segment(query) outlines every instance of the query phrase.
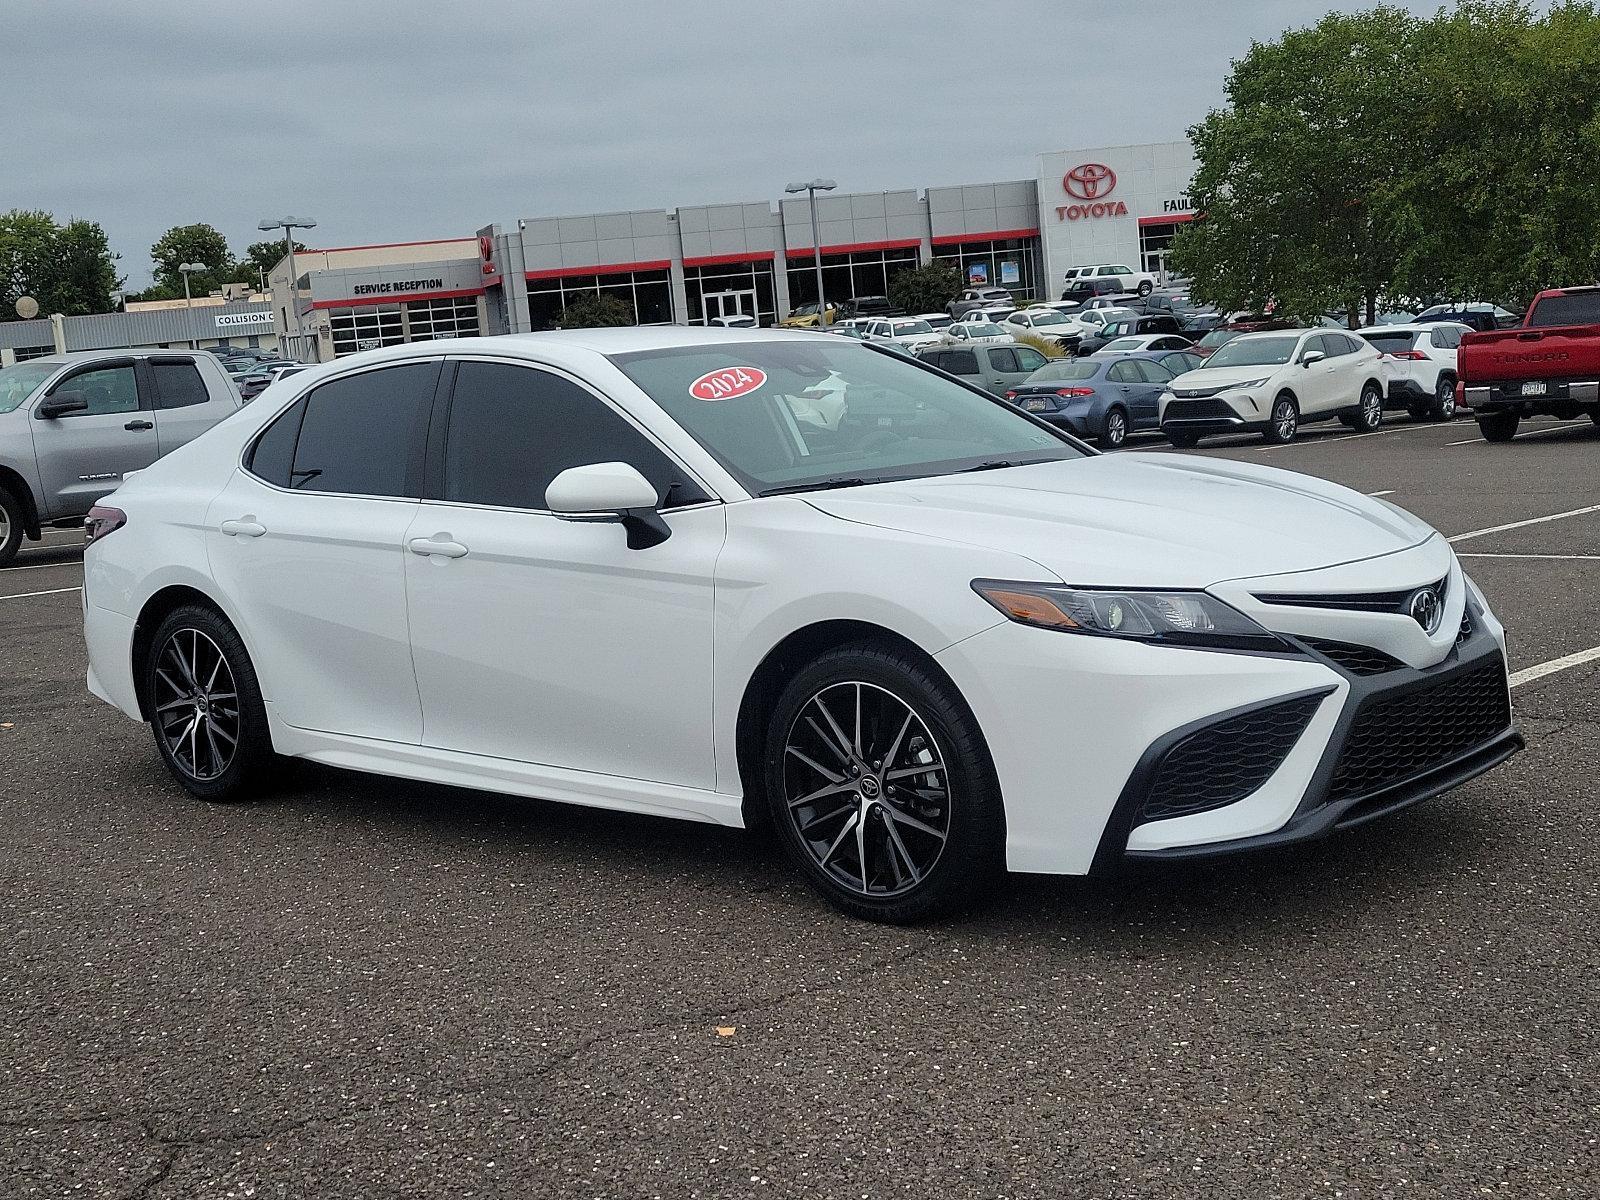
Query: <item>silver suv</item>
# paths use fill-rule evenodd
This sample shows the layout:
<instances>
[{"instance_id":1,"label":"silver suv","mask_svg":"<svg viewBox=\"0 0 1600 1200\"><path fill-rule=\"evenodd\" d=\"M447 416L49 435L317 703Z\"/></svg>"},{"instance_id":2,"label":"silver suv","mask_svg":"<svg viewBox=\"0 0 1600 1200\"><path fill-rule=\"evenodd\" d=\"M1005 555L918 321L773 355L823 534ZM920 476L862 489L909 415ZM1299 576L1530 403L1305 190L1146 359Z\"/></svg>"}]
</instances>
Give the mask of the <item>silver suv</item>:
<instances>
[{"instance_id":1,"label":"silver suv","mask_svg":"<svg viewBox=\"0 0 1600 1200\"><path fill-rule=\"evenodd\" d=\"M239 394L214 356L203 352L163 350L112 350L65 354L30 360L0 369L0 567L13 560L25 536L38 541L44 525L69 525L83 518L95 502L117 488L126 474L147 466L206 430L242 406Z\"/></svg>"}]
</instances>

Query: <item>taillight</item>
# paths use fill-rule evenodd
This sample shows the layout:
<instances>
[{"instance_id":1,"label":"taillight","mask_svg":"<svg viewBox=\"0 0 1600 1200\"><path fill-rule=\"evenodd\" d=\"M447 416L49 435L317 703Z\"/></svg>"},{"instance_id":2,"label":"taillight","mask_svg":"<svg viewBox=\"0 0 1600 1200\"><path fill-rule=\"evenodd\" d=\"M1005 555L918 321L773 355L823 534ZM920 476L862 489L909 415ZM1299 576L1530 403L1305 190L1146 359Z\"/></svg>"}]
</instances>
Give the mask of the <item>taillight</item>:
<instances>
[{"instance_id":1,"label":"taillight","mask_svg":"<svg viewBox=\"0 0 1600 1200\"><path fill-rule=\"evenodd\" d=\"M115 507L96 505L90 509L84 523L86 537L85 544L90 545L126 525L127 517L123 511Z\"/></svg>"},{"instance_id":2,"label":"taillight","mask_svg":"<svg viewBox=\"0 0 1600 1200\"><path fill-rule=\"evenodd\" d=\"M1455 385L1454 393L1455 405L1459 408L1463 408L1466 406L1465 399L1465 386L1464 382L1458 380Z\"/></svg>"},{"instance_id":3,"label":"taillight","mask_svg":"<svg viewBox=\"0 0 1600 1200\"><path fill-rule=\"evenodd\" d=\"M1390 356L1397 359L1416 361L1427 361L1427 355L1423 352L1416 350L1405 350L1403 351L1389 351Z\"/></svg>"},{"instance_id":4,"label":"taillight","mask_svg":"<svg viewBox=\"0 0 1600 1200\"><path fill-rule=\"evenodd\" d=\"M1055 394L1065 397L1078 397L1091 396L1095 394L1095 389L1080 387L1057 389Z\"/></svg>"}]
</instances>

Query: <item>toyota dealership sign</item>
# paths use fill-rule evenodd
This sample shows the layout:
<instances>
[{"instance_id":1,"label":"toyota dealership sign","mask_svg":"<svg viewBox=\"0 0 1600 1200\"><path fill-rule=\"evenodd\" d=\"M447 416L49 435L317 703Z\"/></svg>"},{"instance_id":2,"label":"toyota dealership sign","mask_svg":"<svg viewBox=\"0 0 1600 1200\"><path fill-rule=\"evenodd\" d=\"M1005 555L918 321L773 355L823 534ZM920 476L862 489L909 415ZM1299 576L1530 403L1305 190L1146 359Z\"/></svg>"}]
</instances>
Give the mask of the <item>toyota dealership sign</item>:
<instances>
[{"instance_id":1,"label":"toyota dealership sign","mask_svg":"<svg viewBox=\"0 0 1600 1200\"><path fill-rule=\"evenodd\" d=\"M1105 164L1094 162L1077 164L1063 175L1062 186L1066 194L1074 202L1056 206L1057 219L1071 221L1129 215L1124 201L1109 198L1117 185L1117 174Z\"/></svg>"}]
</instances>

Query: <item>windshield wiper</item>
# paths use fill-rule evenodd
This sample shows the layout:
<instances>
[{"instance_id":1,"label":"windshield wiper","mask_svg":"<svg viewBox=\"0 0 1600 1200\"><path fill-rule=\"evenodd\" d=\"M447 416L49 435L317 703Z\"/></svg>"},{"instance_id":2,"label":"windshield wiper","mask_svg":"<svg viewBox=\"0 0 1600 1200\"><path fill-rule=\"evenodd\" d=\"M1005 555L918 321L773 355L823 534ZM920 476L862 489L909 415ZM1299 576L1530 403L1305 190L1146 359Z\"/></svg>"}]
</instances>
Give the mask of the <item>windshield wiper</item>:
<instances>
[{"instance_id":1,"label":"windshield wiper","mask_svg":"<svg viewBox=\"0 0 1600 1200\"><path fill-rule=\"evenodd\" d=\"M763 490L760 495L769 496L866 485L875 482L884 482L880 480L870 480L858 477L833 477L810 482L782 486Z\"/></svg>"},{"instance_id":2,"label":"windshield wiper","mask_svg":"<svg viewBox=\"0 0 1600 1200\"><path fill-rule=\"evenodd\" d=\"M998 459L986 461L970 467L961 469L955 473L968 473L992 470L1028 465L1034 465L1005 459Z\"/></svg>"}]
</instances>

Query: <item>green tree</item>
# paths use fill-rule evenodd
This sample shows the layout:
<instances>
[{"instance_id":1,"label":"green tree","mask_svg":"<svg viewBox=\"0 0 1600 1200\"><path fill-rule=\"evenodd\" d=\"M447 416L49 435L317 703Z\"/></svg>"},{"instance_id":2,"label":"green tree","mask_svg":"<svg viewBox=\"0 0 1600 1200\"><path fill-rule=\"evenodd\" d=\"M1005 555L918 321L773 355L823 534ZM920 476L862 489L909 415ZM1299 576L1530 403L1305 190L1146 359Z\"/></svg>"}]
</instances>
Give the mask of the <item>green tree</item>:
<instances>
[{"instance_id":1,"label":"green tree","mask_svg":"<svg viewBox=\"0 0 1600 1200\"><path fill-rule=\"evenodd\" d=\"M122 286L123 280L117 273L115 265L119 257L111 251L106 234L99 224L81 219L72 219L56 235L52 276L41 289L40 301L43 311L68 315L81 315L111 311L114 305L112 294Z\"/></svg>"},{"instance_id":2,"label":"green tree","mask_svg":"<svg viewBox=\"0 0 1600 1200\"><path fill-rule=\"evenodd\" d=\"M614 296L602 294L584 294L567 303L558 322L563 329L630 326L636 324L636 318L630 306Z\"/></svg>"},{"instance_id":3,"label":"green tree","mask_svg":"<svg viewBox=\"0 0 1600 1200\"><path fill-rule=\"evenodd\" d=\"M946 305L960 295L963 287L962 276L957 268L947 263L934 262L901 271L890 278L887 286L891 302L905 312L912 313L943 311Z\"/></svg>"},{"instance_id":4,"label":"green tree","mask_svg":"<svg viewBox=\"0 0 1600 1200\"><path fill-rule=\"evenodd\" d=\"M283 240L267 240L247 245L244 258L239 261L239 272L236 278L243 282L258 283L261 278L269 274L272 269L286 254ZM305 251L307 246L295 241L294 248L296 254Z\"/></svg>"},{"instance_id":5,"label":"green tree","mask_svg":"<svg viewBox=\"0 0 1600 1200\"><path fill-rule=\"evenodd\" d=\"M41 309L45 311L45 298L39 294L49 282L59 228L50 213L34 210L12 210L0 215L0 320L17 320L15 305L18 298L30 294L40 301Z\"/></svg>"},{"instance_id":6,"label":"green tree","mask_svg":"<svg viewBox=\"0 0 1600 1200\"><path fill-rule=\"evenodd\" d=\"M1373 318L1377 302L1395 278L1412 224L1402 210L1403 197L1419 164L1410 126L1416 95L1418 21L1401 9L1384 6L1360 14L1331 13L1311 28L1291 31L1274 43L1257 43L1235 64L1225 87L1230 107L1212 112L1189 131L1198 166L1189 192L1201 217L1175 239L1173 264L1194 279L1196 293L1227 308L1261 309L1269 303L1294 316L1336 311Z\"/></svg>"},{"instance_id":7,"label":"green tree","mask_svg":"<svg viewBox=\"0 0 1600 1200\"><path fill-rule=\"evenodd\" d=\"M186 263L201 264L206 270L191 274L190 287L192 294L204 295L234 278L236 265L224 235L210 224L199 223L169 228L151 248L155 288L176 296L183 296L184 282L179 266Z\"/></svg>"}]
</instances>

